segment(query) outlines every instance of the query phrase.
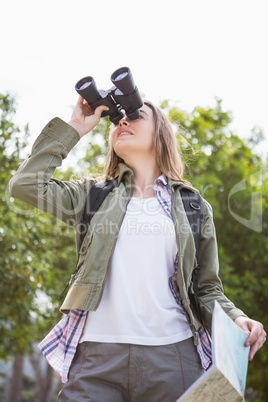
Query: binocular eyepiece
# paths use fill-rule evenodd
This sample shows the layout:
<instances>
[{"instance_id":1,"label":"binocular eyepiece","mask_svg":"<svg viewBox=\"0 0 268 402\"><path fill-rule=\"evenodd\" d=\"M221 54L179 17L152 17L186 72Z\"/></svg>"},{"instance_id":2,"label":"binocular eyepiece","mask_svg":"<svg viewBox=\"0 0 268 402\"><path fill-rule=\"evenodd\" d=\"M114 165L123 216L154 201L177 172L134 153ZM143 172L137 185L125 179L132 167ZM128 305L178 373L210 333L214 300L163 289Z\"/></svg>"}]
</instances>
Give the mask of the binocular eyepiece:
<instances>
[{"instance_id":1,"label":"binocular eyepiece","mask_svg":"<svg viewBox=\"0 0 268 402\"><path fill-rule=\"evenodd\" d=\"M134 120L140 117L140 109L144 104L137 87L134 82L132 74L128 67L123 67L116 70L111 76L111 80L114 85L110 90L98 90L94 78L90 76L85 77L78 81L74 89L86 100L90 107L94 110L101 105L109 106L109 110L102 113L101 117L108 116L111 122L117 125L124 116L122 109L123 109L130 120Z\"/></svg>"}]
</instances>

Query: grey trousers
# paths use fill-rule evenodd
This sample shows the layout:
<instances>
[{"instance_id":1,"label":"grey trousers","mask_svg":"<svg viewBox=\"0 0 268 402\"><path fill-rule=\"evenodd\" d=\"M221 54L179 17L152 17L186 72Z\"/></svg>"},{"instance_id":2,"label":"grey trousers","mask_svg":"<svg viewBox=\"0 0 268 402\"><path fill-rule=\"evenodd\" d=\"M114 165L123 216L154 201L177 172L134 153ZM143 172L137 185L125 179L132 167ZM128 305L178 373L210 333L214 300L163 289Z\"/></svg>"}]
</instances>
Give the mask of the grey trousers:
<instances>
[{"instance_id":1,"label":"grey trousers","mask_svg":"<svg viewBox=\"0 0 268 402\"><path fill-rule=\"evenodd\" d=\"M63 387L59 394L58 401L63 402L71 401L80 402L84 401L105 402L175 402L184 392L204 371L201 365L199 356L193 342L193 337L174 344L162 346L146 346L127 344L122 344L86 342L79 344L69 372L69 381Z\"/></svg>"}]
</instances>

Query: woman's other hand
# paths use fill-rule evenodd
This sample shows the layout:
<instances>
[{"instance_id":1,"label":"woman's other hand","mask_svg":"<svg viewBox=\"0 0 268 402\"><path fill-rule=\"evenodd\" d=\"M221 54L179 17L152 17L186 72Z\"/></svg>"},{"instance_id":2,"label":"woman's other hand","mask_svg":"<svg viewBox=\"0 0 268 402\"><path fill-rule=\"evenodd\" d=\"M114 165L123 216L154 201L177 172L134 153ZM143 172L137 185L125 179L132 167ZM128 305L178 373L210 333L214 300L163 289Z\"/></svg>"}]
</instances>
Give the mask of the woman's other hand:
<instances>
[{"instance_id":1,"label":"woman's other hand","mask_svg":"<svg viewBox=\"0 0 268 402\"><path fill-rule=\"evenodd\" d=\"M68 124L70 125L77 131L81 138L86 134L91 131L92 131L95 126L99 123L101 116L102 112L110 109L103 105L96 108L95 111L91 109L87 102L80 96L79 97L77 103L72 114L71 119Z\"/></svg>"},{"instance_id":2,"label":"woman's other hand","mask_svg":"<svg viewBox=\"0 0 268 402\"><path fill-rule=\"evenodd\" d=\"M245 332L249 334L249 336L246 341L245 346L250 346L250 349L249 360L252 360L254 356L258 349L262 347L266 340L266 333L261 323L244 316L240 316L235 319L235 323Z\"/></svg>"}]
</instances>

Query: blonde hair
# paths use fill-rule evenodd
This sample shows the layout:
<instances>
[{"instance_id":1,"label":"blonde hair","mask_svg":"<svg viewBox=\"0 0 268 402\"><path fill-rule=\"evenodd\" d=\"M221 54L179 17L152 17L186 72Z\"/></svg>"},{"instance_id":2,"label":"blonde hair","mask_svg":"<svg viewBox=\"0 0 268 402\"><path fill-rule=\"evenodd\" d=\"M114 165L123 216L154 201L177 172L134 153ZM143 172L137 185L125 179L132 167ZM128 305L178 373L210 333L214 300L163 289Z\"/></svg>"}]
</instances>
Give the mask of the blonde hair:
<instances>
[{"instance_id":1,"label":"blonde hair","mask_svg":"<svg viewBox=\"0 0 268 402\"><path fill-rule=\"evenodd\" d=\"M144 101L144 104L152 110L155 126L154 141L154 145L157 164L162 174L164 174L167 178L181 181L189 185L190 183L183 179L184 169L184 165L176 139L172 126L168 118L163 111L148 101ZM118 163L124 163L123 159L116 154L112 147L110 139L109 140L109 144L107 158L105 168L105 175L106 179L115 178L118 171Z\"/></svg>"}]
</instances>

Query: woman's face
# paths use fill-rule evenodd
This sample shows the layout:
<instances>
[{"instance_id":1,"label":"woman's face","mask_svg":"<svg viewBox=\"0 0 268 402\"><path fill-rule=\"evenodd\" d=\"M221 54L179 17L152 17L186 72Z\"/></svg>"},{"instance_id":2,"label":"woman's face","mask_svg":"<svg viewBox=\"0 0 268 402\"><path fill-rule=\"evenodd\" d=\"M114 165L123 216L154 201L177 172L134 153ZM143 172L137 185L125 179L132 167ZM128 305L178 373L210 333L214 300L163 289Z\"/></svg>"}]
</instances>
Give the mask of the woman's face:
<instances>
[{"instance_id":1,"label":"woman's face","mask_svg":"<svg viewBox=\"0 0 268 402\"><path fill-rule=\"evenodd\" d=\"M130 120L126 117L120 120L119 124L114 127L111 132L110 137L112 146L116 154L126 162L130 158L136 154L146 156L154 156L154 144L153 140L154 132L154 127L153 112L147 105L143 105L140 111L140 118L136 120Z\"/></svg>"}]
</instances>

